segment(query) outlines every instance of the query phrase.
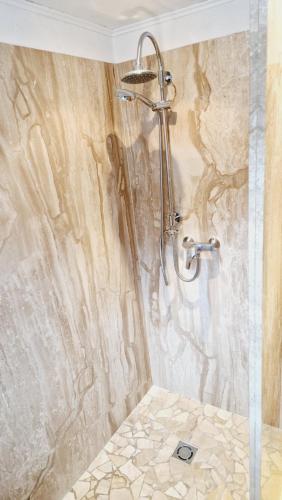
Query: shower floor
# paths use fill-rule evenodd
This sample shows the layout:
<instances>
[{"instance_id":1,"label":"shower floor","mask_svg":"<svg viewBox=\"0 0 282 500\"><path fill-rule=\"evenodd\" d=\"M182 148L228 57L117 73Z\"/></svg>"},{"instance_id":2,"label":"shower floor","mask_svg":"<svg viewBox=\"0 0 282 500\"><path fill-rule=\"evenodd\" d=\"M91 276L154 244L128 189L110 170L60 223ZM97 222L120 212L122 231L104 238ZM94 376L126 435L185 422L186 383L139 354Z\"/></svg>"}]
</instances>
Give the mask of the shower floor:
<instances>
[{"instance_id":1,"label":"shower floor","mask_svg":"<svg viewBox=\"0 0 282 500\"><path fill-rule=\"evenodd\" d=\"M132 413L124 422L63 500L131 500L135 499L150 500L186 499L191 500L237 500L248 499L249 465L248 434L248 419L210 405L203 405L198 402L153 386ZM282 432L267 425L264 429L263 442L264 451L263 461L262 500L282 500ZM180 440L199 448L191 464L184 463L171 456Z\"/></svg>"}]
</instances>

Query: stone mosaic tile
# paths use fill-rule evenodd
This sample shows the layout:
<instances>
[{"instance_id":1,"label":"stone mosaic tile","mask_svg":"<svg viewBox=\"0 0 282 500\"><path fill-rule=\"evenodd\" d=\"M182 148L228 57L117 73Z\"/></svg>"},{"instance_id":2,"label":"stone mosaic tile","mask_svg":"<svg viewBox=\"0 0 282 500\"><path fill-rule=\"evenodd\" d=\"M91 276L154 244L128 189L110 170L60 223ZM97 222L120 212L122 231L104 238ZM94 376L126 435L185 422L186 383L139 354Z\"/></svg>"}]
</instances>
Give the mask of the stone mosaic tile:
<instances>
[{"instance_id":1,"label":"stone mosaic tile","mask_svg":"<svg viewBox=\"0 0 282 500\"><path fill-rule=\"evenodd\" d=\"M228 412L210 405L206 405L153 386L143 399L114 435L65 497L64 500L159 500L176 499L199 500L240 500L249 498L248 487L249 474L248 423L247 418ZM262 484L263 500L280 500L282 489L282 432L270 427L265 427L263 438L263 473ZM199 449L192 463L188 465L179 461L171 456L179 441L185 441Z\"/></svg>"}]
</instances>

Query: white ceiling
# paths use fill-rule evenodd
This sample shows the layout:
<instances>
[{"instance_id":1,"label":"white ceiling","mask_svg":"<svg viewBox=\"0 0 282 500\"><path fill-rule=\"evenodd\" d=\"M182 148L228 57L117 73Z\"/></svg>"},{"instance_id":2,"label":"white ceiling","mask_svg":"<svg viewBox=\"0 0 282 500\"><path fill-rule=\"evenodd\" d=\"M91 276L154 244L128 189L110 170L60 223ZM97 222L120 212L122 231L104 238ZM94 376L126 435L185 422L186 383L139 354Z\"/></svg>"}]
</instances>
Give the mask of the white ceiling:
<instances>
[{"instance_id":1,"label":"white ceiling","mask_svg":"<svg viewBox=\"0 0 282 500\"><path fill-rule=\"evenodd\" d=\"M69 15L112 29L118 28L122 26L140 21L172 11L196 4L207 3L208 0L25 0L25 2L44 6Z\"/></svg>"}]
</instances>

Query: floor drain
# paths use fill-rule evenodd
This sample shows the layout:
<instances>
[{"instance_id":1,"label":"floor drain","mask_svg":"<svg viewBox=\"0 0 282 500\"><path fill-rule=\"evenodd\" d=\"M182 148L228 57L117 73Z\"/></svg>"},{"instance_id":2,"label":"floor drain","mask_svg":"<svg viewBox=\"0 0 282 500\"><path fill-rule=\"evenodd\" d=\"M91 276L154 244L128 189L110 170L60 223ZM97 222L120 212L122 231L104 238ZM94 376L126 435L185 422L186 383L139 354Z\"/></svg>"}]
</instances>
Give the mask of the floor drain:
<instances>
[{"instance_id":1,"label":"floor drain","mask_svg":"<svg viewBox=\"0 0 282 500\"><path fill-rule=\"evenodd\" d=\"M191 445L184 442L180 441L177 446L172 456L173 457L183 462L187 463L191 463L198 449L195 447Z\"/></svg>"}]
</instances>

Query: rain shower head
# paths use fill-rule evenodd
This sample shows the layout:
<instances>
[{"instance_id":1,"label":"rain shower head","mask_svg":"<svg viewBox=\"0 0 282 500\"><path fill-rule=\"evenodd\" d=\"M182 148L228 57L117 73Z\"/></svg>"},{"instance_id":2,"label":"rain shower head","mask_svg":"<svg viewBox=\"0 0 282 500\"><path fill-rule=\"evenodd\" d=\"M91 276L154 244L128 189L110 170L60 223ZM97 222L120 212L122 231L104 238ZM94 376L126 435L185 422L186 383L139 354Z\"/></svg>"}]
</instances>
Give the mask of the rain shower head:
<instances>
[{"instance_id":1,"label":"rain shower head","mask_svg":"<svg viewBox=\"0 0 282 500\"><path fill-rule=\"evenodd\" d=\"M121 79L123 82L131 84L139 84L151 81L152 80L159 76L159 84L163 89L164 83L164 72L163 59L156 40L152 34L148 32L144 32L140 37L138 42L137 53L134 69L126 73ZM158 73L155 72L147 68L144 68L141 61L142 57L142 49L145 38L149 38L153 45L156 53L158 64ZM160 98L163 99L163 94Z\"/></svg>"},{"instance_id":2,"label":"rain shower head","mask_svg":"<svg viewBox=\"0 0 282 500\"><path fill-rule=\"evenodd\" d=\"M121 79L123 82L131 84L139 84L148 82L156 78L157 74L149 69L146 69L140 66L126 73Z\"/></svg>"}]
</instances>

